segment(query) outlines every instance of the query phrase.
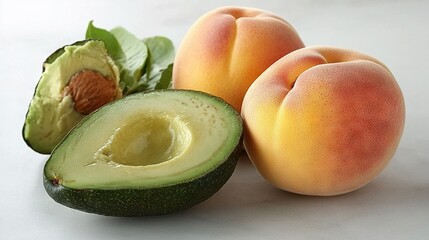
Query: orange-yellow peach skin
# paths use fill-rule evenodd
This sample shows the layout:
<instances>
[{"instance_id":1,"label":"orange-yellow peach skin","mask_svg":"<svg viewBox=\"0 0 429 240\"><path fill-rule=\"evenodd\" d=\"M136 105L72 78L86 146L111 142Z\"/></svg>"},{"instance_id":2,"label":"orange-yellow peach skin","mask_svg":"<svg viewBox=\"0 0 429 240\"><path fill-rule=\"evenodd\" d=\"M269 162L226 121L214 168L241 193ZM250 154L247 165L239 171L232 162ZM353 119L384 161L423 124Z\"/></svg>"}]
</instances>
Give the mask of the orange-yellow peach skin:
<instances>
[{"instance_id":1,"label":"orange-yellow peach skin","mask_svg":"<svg viewBox=\"0 0 429 240\"><path fill-rule=\"evenodd\" d=\"M263 71L276 61L288 53L304 46L298 34L290 24L281 18L271 13L259 9L235 7L223 7L207 13L201 17L192 25L179 46L173 70L173 88L180 89L191 89L206 92L224 99L240 111L243 98L249 86Z\"/></svg>"},{"instance_id":2,"label":"orange-yellow peach skin","mask_svg":"<svg viewBox=\"0 0 429 240\"><path fill-rule=\"evenodd\" d=\"M244 146L251 160L263 177L277 187L292 192L308 195L318 195L322 196L342 194L359 188L368 183L380 173L395 153L403 130L405 114L403 95L394 77L384 64L369 56L351 50L328 47L310 47L297 50L282 58L265 71L251 86L245 96L242 108L242 114L245 124Z\"/></svg>"}]
</instances>

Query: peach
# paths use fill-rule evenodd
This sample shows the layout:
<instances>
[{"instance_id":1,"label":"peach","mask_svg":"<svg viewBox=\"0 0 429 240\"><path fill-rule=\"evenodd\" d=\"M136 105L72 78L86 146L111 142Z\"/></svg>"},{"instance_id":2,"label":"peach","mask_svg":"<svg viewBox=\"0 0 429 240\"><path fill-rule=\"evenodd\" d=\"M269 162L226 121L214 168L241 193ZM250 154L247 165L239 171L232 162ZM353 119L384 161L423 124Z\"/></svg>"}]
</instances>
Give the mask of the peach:
<instances>
[{"instance_id":1,"label":"peach","mask_svg":"<svg viewBox=\"0 0 429 240\"><path fill-rule=\"evenodd\" d=\"M286 21L272 13L260 9L237 7L225 7L216 9L205 14L194 23L184 37L178 49L173 69L173 88L180 89L191 89L206 92L221 97L240 111L244 95L251 84L263 71L276 61L288 53L305 46L304 45L294 28Z\"/></svg>"},{"instance_id":2,"label":"peach","mask_svg":"<svg viewBox=\"0 0 429 240\"><path fill-rule=\"evenodd\" d=\"M405 110L403 95L393 75L384 64L372 57L347 49L320 46L299 49L285 56L270 67L252 84L245 96L241 113L245 123L244 145L249 157L264 178L280 189L307 195L318 195L322 196L342 194L359 188L368 183L380 173L393 156L399 143L404 124Z\"/></svg>"}]
</instances>

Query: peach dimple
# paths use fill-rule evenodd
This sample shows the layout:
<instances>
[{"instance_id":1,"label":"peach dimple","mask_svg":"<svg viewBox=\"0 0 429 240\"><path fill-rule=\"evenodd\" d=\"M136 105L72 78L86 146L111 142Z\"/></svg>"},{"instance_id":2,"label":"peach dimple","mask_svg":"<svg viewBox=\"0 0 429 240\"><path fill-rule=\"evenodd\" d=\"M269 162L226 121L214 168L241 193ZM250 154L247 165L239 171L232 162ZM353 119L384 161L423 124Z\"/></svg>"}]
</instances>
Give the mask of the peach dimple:
<instances>
[{"instance_id":1,"label":"peach dimple","mask_svg":"<svg viewBox=\"0 0 429 240\"><path fill-rule=\"evenodd\" d=\"M246 127L244 144L250 158L263 176L279 188L298 193L312 195L334 195L352 191L365 185L377 176L391 159L398 145L403 129L405 110L402 94L392 74L381 62L369 56L347 49L327 47L312 47L300 49L282 58L265 71L250 87L243 101L242 114ZM287 86L292 79L295 79L293 86ZM259 96L265 96L264 102L260 100ZM280 91L275 89L288 89Z\"/></svg>"},{"instance_id":2,"label":"peach dimple","mask_svg":"<svg viewBox=\"0 0 429 240\"><path fill-rule=\"evenodd\" d=\"M297 49L305 47L297 33L289 23L272 13L254 8L232 7L222 7L209 12L200 17L191 27L182 41L178 49L173 70L173 88L180 89L190 89L202 91L221 97L240 111L245 93L254 80L266 69L276 61L285 55Z\"/></svg>"}]
</instances>

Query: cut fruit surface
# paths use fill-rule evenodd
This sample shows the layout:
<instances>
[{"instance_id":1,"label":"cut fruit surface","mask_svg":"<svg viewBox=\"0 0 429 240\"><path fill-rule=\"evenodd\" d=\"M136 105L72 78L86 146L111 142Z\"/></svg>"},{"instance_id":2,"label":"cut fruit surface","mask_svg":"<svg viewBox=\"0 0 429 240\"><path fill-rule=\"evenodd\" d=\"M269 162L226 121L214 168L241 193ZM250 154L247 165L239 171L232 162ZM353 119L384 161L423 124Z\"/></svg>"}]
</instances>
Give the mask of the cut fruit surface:
<instances>
[{"instance_id":1,"label":"cut fruit surface","mask_svg":"<svg viewBox=\"0 0 429 240\"><path fill-rule=\"evenodd\" d=\"M43 72L35 90L33 98L30 103L23 128L23 137L28 146L37 152L45 154L49 154L68 132L74 126L85 116L101 106L114 100L122 97L122 92L119 86L119 80L120 76L119 69L109 55L103 42L91 40L77 42L64 47L58 50L48 57L43 66Z\"/></svg>"},{"instance_id":2,"label":"cut fruit surface","mask_svg":"<svg viewBox=\"0 0 429 240\"><path fill-rule=\"evenodd\" d=\"M53 152L44 168L45 187L49 195L58 202L67 206L81 210L105 215L124 216L136 216L162 214L185 209L205 200L219 190L232 174L241 150L242 124L240 116L231 106L221 99L201 92L182 90L165 90L132 95L105 106L84 118L64 139Z\"/></svg>"}]
</instances>

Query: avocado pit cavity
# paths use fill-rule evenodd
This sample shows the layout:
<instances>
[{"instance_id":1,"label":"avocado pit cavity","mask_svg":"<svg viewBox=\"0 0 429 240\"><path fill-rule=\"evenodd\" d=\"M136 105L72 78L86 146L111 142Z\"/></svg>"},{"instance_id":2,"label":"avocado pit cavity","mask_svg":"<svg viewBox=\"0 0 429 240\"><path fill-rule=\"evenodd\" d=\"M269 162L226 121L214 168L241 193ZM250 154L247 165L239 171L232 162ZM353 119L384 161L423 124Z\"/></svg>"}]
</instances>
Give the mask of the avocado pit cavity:
<instances>
[{"instance_id":1,"label":"avocado pit cavity","mask_svg":"<svg viewBox=\"0 0 429 240\"><path fill-rule=\"evenodd\" d=\"M113 165L143 166L157 164L171 160L182 154L187 148L192 138L191 132L185 123L178 117L172 118L167 116L137 115L133 120L128 122L116 129L111 137L107 142L94 156L98 160L103 159Z\"/></svg>"},{"instance_id":2,"label":"avocado pit cavity","mask_svg":"<svg viewBox=\"0 0 429 240\"><path fill-rule=\"evenodd\" d=\"M63 96L71 95L72 99L74 103L74 110L82 114L87 115L104 105L112 101L116 98L117 92L116 82L102 75L100 72L92 70L83 70L73 75L68 85L64 89Z\"/></svg>"}]
</instances>

